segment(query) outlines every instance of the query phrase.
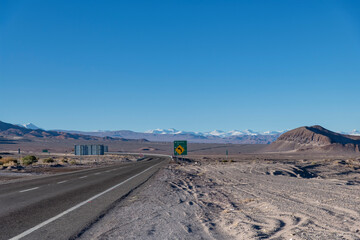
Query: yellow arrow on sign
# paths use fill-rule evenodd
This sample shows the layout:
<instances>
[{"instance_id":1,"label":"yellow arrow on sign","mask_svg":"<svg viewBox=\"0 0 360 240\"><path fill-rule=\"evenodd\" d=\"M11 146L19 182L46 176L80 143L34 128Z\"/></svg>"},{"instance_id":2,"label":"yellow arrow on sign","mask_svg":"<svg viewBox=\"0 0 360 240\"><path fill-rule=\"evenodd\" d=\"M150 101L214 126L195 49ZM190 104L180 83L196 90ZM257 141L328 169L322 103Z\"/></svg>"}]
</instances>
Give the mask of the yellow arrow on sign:
<instances>
[{"instance_id":1,"label":"yellow arrow on sign","mask_svg":"<svg viewBox=\"0 0 360 240\"><path fill-rule=\"evenodd\" d=\"M180 155L184 152L185 149L180 145L174 150Z\"/></svg>"}]
</instances>

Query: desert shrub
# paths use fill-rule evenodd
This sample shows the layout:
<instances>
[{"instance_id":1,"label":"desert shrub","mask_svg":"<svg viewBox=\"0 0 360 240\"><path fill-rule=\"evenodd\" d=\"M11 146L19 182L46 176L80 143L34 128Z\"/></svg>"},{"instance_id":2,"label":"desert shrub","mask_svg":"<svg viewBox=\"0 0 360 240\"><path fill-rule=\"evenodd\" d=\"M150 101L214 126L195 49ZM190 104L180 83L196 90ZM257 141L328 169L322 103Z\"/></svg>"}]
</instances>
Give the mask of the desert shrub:
<instances>
[{"instance_id":1,"label":"desert shrub","mask_svg":"<svg viewBox=\"0 0 360 240\"><path fill-rule=\"evenodd\" d=\"M69 163L72 165L75 165L76 163L76 161L75 160L71 160Z\"/></svg>"},{"instance_id":2,"label":"desert shrub","mask_svg":"<svg viewBox=\"0 0 360 240\"><path fill-rule=\"evenodd\" d=\"M47 159L43 159L42 162L45 163L53 163L56 161L52 158L45 158Z\"/></svg>"},{"instance_id":3,"label":"desert shrub","mask_svg":"<svg viewBox=\"0 0 360 240\"><path fill-rule=\"evenodd\" d=\"M68 162L68 161L66 157L64 158L63 158L59 160L61 164L69 163Z\"/></svg>"},{"instance_id":4,"label":"desert shrub","mask_svg":"<svg viewBox=\"0 0 360 240\"><path fill-rule=\"evenodd\" d=\"M1 159L0 160L0 165L17 165L17 159L10 157L5 157Z\"/></svg>"},{"instance_id":5,"label":"desert shrub","mask_svg":"<svg viewBox=\"0 0 360 240\"><path fill-rule=\"evenodd\" d=\"M227 160L222 160L223 163L224 161L224 163L229 161Z\"/></svg>"},{"instance_id":6,"label":"desert shrub","mask_svg":"<svg viewBox=\"0 0 360 240\"><path fill-rule=\"evenodd\" d=\"M31 155L29 155L22 158L22 163L25 165L30 165L37 162L38 161L36 157Z\"/></svg>"}]
</instances>

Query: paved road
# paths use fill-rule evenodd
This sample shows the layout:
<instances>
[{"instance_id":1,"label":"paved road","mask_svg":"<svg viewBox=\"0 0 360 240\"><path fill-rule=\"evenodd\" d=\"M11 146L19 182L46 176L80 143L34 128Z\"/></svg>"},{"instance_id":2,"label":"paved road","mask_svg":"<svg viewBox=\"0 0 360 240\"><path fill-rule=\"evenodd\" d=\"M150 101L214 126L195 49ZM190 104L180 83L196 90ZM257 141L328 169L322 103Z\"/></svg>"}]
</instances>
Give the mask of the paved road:
<instances>
[{"instance_id":1,"label":"paved road","mask_svg":"<svg viewBox=\"0 0 360 240\"><path fill-rule=\"evenodd\" d=\"M22 182L0 185L0 239L65 239L74 238L108 209L132 190L151 177L156 171L167 163L168 158L164 157L153 157L145 158L145 160L139 162L92 169L46 177Z\"/></svg>"}]
</instances>

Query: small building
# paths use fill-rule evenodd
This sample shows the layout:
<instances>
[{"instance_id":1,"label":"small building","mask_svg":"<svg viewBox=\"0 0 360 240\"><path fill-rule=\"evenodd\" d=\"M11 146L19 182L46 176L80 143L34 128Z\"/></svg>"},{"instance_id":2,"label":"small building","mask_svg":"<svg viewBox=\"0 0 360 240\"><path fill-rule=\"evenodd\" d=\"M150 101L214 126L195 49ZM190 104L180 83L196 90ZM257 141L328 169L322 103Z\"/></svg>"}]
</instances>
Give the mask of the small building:
<instances>
[{"instance_id":1,"label":"small building","mask_svg":"<svg viewBox=\"0 0 360 240\"><path fill-rule=\"evenodd\" d=\"M106 153L108 149L108 146L100 145L75 145L74 150L75 155L104 155L105 151Z\"/></svg>"}]
</instances>

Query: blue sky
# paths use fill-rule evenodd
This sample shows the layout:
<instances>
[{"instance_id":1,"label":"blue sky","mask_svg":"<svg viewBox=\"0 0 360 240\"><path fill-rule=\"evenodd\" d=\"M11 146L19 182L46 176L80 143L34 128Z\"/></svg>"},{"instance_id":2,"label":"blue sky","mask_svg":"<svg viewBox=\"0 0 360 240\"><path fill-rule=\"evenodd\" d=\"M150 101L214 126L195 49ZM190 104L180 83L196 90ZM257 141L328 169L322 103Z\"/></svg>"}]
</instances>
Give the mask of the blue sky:
<instances>
[{"instance_id":1,"label":"blue sky","mask_svg":"<svg viewBox=\"0 0 360 240\"><path fill-rule=\"evenodd\" d=\"M273 130L289 129L305 125L319 124L336 131L346 131L360 127L360 1L211 1L182 0L146 1L42 1L0 0L0 120L13 123L32 122L46 129L108 130L125 129L140 131L157 128L174 128L191 131L226 130L236 129Z\"/></svg>"}]
</instances>

